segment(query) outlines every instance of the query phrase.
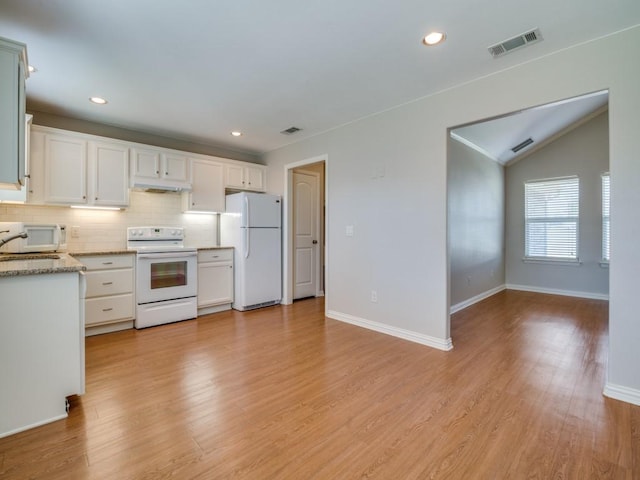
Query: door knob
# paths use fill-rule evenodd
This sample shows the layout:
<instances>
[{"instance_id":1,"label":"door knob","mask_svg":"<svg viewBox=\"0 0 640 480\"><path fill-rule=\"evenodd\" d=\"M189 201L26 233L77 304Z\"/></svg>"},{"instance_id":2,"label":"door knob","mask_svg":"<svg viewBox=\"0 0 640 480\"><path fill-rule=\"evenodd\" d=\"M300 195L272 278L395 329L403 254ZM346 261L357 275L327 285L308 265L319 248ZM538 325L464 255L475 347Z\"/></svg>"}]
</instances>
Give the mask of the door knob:
<instances>
[{"instance_id":1,"label":"door knob","mask_svg":"<svg viewBox=\"0 0 640 480\"><path fill-rule=\"evenodd\" d=\"M312 242L313 244L317 244L319 242L317 240L313 240Z\"/></svg>"}]
</instances>

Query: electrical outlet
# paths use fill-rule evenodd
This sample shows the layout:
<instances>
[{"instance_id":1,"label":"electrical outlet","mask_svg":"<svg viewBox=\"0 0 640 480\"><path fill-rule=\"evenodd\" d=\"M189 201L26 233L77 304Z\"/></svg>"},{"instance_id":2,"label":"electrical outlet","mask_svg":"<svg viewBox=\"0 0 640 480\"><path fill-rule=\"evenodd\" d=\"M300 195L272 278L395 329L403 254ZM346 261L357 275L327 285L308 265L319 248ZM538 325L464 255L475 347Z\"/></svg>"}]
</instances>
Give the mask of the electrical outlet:
<instances>
[{"instance_id":1,"label":"electrical outlet","mask_svg":"<svg viewBox=\"0 0 640 480\"><path fill-rule=\"evenodd\" d=\"M354 235L354 226L352 225L347 225L345 229L345 235L348 237L353 237Z\"/></svg>"},{"instance_id":2,"label":"electrical outlet","mask_svg":"<svg viewBox=\"0 0 640 480\"><path fill-rule=\"evenodd\" d=\"M71 229L71 238L79 238L80 236L80 227L78 226L72 226Z\"/></svg>"},{"instance_id":3,"label":"electrical outlet","mask_svg":"<svg viewBox=\"0 0 640 480\"><path fill-rule=\"evenodd\" d=\"M377 291L373 290L371 292L371 302L376 303L378 302L378 296Z\"/></svg>"}]
</instances>

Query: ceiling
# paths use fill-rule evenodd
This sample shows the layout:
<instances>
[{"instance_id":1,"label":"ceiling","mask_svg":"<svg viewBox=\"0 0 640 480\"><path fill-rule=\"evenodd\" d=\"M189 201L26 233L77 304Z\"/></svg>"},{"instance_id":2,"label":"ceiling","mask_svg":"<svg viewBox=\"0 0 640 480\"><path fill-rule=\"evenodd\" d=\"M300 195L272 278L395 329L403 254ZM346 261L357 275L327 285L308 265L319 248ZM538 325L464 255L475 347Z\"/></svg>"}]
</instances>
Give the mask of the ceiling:
<instances>
[{"instance_id":1,"label":"ceiling","mask_svg":"<svg viewBox=\"0 0 640 480\"><path fill-rule=\"evenodd\" d=\"M503 165L511 164L537 150L564 133L579 125L586 119L603 112L608 108L608 91L601 91L579 97L552 103L509 114L496 119L487 120L456 128L451 130L451 136L456 139ZM514 152L513 148L528 140L528 145Z\"/></svg>"},{"instance_id":2,"label":"ceiling","mask_svg":"<svg viewBox=\"0 0 640 480\"><path fill-rule=\"evenodd\" d=\"M38 69L27 81L28 109L96 122L143 132L251 153L259 154L456 85L640 23L640 3L636 0L537 0L481 0L436 1L420 0L277 0L273 1L239 0L224 2L217 0L1 0L0 5L0 36L27 43L29 62ZM494 60L486 47L538 27L544 40ZM448 39L438 47L425 47L420 39L432 29L445 31ZM100 107L87 101L90 96L103 96L109 103ZM303 129L289 137L279 132L293 126ZM244 132L237 138L230 135L232 129Z\"/></svg>"}]
</instances>

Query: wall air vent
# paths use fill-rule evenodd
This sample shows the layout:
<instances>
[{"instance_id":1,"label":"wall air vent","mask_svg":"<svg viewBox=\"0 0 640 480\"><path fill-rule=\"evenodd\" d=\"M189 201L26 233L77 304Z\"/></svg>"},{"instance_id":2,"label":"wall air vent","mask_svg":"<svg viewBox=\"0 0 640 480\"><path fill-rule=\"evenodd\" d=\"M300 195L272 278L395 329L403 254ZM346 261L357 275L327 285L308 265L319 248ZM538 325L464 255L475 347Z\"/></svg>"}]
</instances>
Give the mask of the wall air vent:
<instances>
[{"instance_id":1,"label":"wall air vent","mask_svg":"<svg viewBox=\"0 0 640 480\"><path fill-rule=\"evenodd\" d=\"M526 140L515 146L511 149L513 153L516 153L525 148L535 142L532 138L530 138L526 139Z\"/></svg>"},{"instance_id":2,"label":"wall air vent","mask_svg":"<svg viewBox=\"0 0 640 480\"><path fill-rule=\"evenodd\" d=\"M538 28L506 40L492 46L488 47L490 53L495 59L513 51L537 42L541 41L543 38Z\"/></svg>"},{"instance_id":3,"label":"wall air vent","mask_svg":"<svg viewBox=\"0 0 640 480\"><path fill-rule=\"evenodd\" d=\"M282 134L287 135L291 135L303 130L297 127L293 126L291 127L286 129L280 132Z\"/></svg>"}]
</instances>

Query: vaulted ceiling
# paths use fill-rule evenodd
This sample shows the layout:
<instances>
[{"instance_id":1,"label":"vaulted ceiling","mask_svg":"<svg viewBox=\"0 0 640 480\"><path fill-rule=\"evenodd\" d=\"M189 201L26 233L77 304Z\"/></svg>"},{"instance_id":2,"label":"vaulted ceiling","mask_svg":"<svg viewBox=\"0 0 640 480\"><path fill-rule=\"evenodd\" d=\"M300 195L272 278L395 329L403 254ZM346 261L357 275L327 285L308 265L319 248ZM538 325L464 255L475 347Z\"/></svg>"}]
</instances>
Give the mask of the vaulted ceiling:
<instances>
[{"instance_id":1,"label":"vaulted ceiling","mask_svg":"<svg viewBox=\"0 0 640 480\"><path fill-rule=\"evenodd\" d=\"M138 131L259 154L447 88L640 23L640 3L636 0L544 0L532 1L474 0L443 1L407 0L310 0L306 1L210 0L1 0L0 5L0 36L27 43L30 63L38 70L27 80L28 109L118 126ZM487 47L538 27L543 40L494 60ZM425 47L421 38L432 29L446 32L446 42L436 47ZM101 106L88 102L89 96L103 96L109 103ZM279 133L292 126L302 129L291 136ZM231 137L232 130L242 131L242 136Z\"/></svg>"}]
</instances>

